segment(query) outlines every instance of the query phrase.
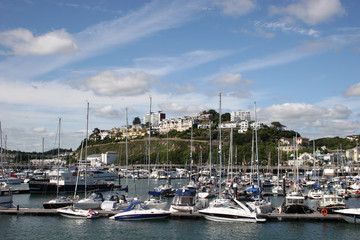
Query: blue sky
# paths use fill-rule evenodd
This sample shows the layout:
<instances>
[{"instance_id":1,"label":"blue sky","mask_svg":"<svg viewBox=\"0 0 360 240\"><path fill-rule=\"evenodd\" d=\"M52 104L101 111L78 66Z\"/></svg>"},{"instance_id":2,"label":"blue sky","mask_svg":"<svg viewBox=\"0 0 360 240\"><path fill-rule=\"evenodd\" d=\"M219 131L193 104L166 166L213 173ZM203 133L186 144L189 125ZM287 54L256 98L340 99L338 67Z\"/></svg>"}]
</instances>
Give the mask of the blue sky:
<instances>
[{"instance_id":1,"label":"blue sky","mask_svg":"<svg viewBox=\"0 0 360 240\"><path fill-rule=\"evenodd\" d=\"M28 0L21 1L3 0L0 5L0 118L8 149L28 151L42 151L42 138L45 138L45 150L55 147L58 118L62 117L61 147L76 148L85 135L86 121L86 101L90 102L90 115L89 128L111 129L125 124L125 108L129 109L129 123L137 116L141 117L149 111L149 98L152 97L152 111L164 111L168 117L175 117L195 115L204 110L213 109L218 110L218 92L222 93L222 111L253 110L253 104L256 100L258 120L267 124L278 121L309 139L359 134L360 60L360 1L320 0L273 1L257 0L122 1Z\"/></svg>"}]
</instances>

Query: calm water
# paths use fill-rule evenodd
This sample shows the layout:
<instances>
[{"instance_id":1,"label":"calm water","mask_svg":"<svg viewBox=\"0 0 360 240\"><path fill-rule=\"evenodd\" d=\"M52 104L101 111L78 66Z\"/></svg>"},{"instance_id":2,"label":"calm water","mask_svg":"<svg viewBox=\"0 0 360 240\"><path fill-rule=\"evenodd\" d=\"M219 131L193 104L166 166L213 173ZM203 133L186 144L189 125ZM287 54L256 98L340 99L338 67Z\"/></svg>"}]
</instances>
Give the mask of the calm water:
<instances>
[{"instance_id":1,"label":"calm water","mask_svg":"<svg viewBox=\"0 0 360 240\"><path fill-rule=\"evenodd\" d=\"M121 239L223 239L359 239L360 226L346 223L320 222L267 222L263 224L249 223L221 223L203 220L178 220L138 221L131 222L121 221L111 221L107 218L102 218L90 220L75 219L71 219L60 216L28 216L0 215L0 239ZM20 205L20 207L41 208L43 201L53 198L54 195L43 196L31 194L24 194L22 195L14 195L14 203ZM128 195L133 196L136 192L142 199L146 198L146 194L148 187L148 180L137 180L135 186L133 179L128 183L131 190ZM350 199L348 202L349 207L360 207L360 199ZM283 198L272 197L272 202L274 207L278 206ZM175 187L181 187L184 180L173 180L171 184ZM150 180L150 189L165 182ZM316 201L309 201L309 205L316 205Z\"/></svg>"}]
</instances>

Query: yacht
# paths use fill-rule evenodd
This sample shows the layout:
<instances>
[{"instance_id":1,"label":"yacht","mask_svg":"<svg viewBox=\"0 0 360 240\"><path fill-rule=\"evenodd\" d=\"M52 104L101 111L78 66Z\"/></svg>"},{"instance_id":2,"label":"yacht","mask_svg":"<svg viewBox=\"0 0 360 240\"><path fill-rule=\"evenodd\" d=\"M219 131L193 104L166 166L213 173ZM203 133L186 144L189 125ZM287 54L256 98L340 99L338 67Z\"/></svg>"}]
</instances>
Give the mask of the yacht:
<instances>
[{"instance_id":1,"label":"yacht","mask_svg":"<svg viewBox=\"0 0 360 240\"><path fill-rule=\"evenodd\" d=\"M159 219L163 219L167 218L170 214L170 212L168 211L152 208L150 208L143 204L143 202L135 201L134 201L124 210L109 218L109 219L114 220L142 220Z\"/></svg>"},{"instance_id":2,"label":"yacht","mask_svg":"<svg viewBox=\"0 0 360 240\"><path fill-rule=\"evenodd\" d=\"M350 209L346 209L334 210L335 213L340 214L345 221L351 223L360 224L360 208L348 208Z\"/></svg>"},{"instance_id":3,"label":"yacht","mask_svg":"<svg viewBox=\"0 0 360 240\"><path fill-rule=\"evenodd\" d=\"M78 209L71 207L67 208L61 208L57 209L57 212L62 216L70 218L83 219L90 219L97 218L101 215L98 212L91 209L87 210Z\"/></svg>"},{"instance_id":4,"label":"yacht","mask_svg":"<svg viewBox=\"0 0 360 240\"><path fill-rule=\"evenodd\" d=\"M195 189L183 187L184 188L178 189L175 193L175 195L170 207L170 211L173 212L189 212L191 213L203 208L207 207L207 201L198 199Z\"/></svg>"},{"instance_id":5,"label":"yacht","mask_svg":"<svg viewBox=\"0 0 360 240\"><path fill-rule=\"evenodd\" d=\"M344 198L339 196L335 193L336 194L324 194L319 201L317 209L324 215L334 213L335 210L338 210L347 208Z\"/></svg>"},{"instance_id":6,"label":"yacht","mask_svg":"<svg viewBox=\"0 0 360 240\"><path fill-rule=\"evenodd\" d=\"M74 192L75 190L77 178L77 173L73 172L61 172L59 176L54 176L50 177L49 181L39 181L29 180L29 187L30 193L42 193L40 194L46 193L69 192ZM88 175L85 181L85 175L81 175L78 180L77 187L77 192L85 192L85 185L87 191L106 191L110 190L114 187L114 183L110 182L102 181L98 181L94 180L92 176Z\"/></svg>"},{"instance_id":7,"label":"yacht","mask_svg":"<svg viewBox=\"0 0 360 240\"><path fill-rule=\"evenodd\" d=\"M74 201L71 197L62 196L58 196L57 198L49 200L50 201L44 202L43 201L43 205L44 209L54 209L61 208L73 205Z\"/></svg>"},{"instance_id":8,"label":"yacht","mask_svg":"<svg viewBox=\"0 0 360 240\"><path fill-rule=\"evenodd\" d=\"M8 187L6 183L0 183L0 209L6 208L10 208L13 207L13 199L11 189L12 188Z\"/></svg>"},{"instance_id":9,"label":"yacht","mask_svg":"<svg viewBox=\"0 0 360 240\"><path fill-rule=\"evenodd\" d=\"M311 213L314 211L308 207L305 203L305 197L300 193L302 192L294 191L287 194L286 195L283 201L278 209L280 213L300 213L304 214L307 213Z\"/></svg>"},{"instance_id":10,"label":"yacht","mask_svg":"<svg viewBox=\"0 0 360 240\"><path fill-rule=\"evenodd\" d=\"M98 192L93 192L95 193L90 194L90 196L86 198L82 199L81 199L75 203L74 204L75 208L84 209L101 209L101 205L104 200L102 193Z\"/></svg>"},{"instance_id":11,"label":"yacht","mask_svg":"<svg viewBox=\"0 0 360 240\"><path fill-rule=\"evenodd\" d=\"M209 220L223 222L264 222L267 220L263 218L259 218L256 212L244 203L234 199L232 204L225 204L220 206L210 207L205 209L199 210L199 213Z\"/></svg>"}]
</instances>

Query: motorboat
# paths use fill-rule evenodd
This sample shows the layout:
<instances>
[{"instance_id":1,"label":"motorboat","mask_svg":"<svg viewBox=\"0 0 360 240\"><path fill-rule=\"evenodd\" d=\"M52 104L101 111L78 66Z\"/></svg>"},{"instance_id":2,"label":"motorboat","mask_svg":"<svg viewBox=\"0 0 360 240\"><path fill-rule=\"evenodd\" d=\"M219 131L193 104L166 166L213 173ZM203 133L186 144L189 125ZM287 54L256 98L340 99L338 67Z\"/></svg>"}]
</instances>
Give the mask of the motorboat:
<instances>
[{"instance_id":1,"label":"motorboat","mask_svg":"<svg viewBox=\"0 0 360 240\"><path fill-rule=\"evenodd\" d=\"M170 214L170 212L168 211L152 208L147 207L143 202L137 201L133 201L135 202L131 202L129 206L124 210L109 218L109 219L114 220L142 220L159 219L163 219L167 218Z\"/></svg>"},{"instance_id":2,"label":"motorboat","mask_svg":"<svg viewBox=\"0 0 360 240\"><path fill-rule=\"evenodd\" d=\"M6 208L10 208L13 207L13 198L11 188L5 183L0 183L0 209Z\"/></svg>"},{"instance_id":3,"label":"motorboat","mask_svg":"<svg viewBox=\"0 0 360 240\"><path fill-rule=\"evenodd\" d=\"M102 193L98 192L93 192L95 193L90 194L90 196L86 198L82 199L81 199L75 203L74 202L74 206L75 208L84 209L101 209L101 205L104 200Z\"/></svg>"},{"instance_id":4,"label":"motorboat","mask_svg":"<svg viewBox=\"0 0 360 240\"><path fill-rule=\"evenodd\" d=\"M273 207L271 202L268 198L264 198L261 196L257 196L259 197L256 197L250 201L247 202L247 205L251 207L256 213L261 214L269 213L273 211Z\"/></svg>"},{"instance_id":5,"label":"motorboat","mask_svg":"<svg viewBox=\"0 0 360 240\"><path fill-rule=\"evenodd\" d=\"M320 200L319 201L317 209L319 211L324 215L334 213L335 210L346 209L347 207L343 197L339 196L335 193L336 194L324 194Z\"/></svg>"},{"instance_id":6,"label":"motorboat","mask_svg":"<svg viewBox=\"0 0 360 240\"><path fill-rule=\"evenodd\" d=\"M96 211L91 209L87 210L72 208L74 207L71 207L67 208L61 208L57 209L57 212L61 215L65 217L71 218L84 219L91 219L100 217L100 214Z\"/></svg>"},{"instance_id":7,"label":"motorboat","mask_svg":"<svg viewBox=\"0 0 360 240\"><path fill-rule=\"evenodd\" d=\"M108 198L104 200L101 204L101 209L104 210L110 211L123 210L127 208L130 204L133 201L137 201L137 198L131 199L126 198L126 196L117 192L112 192L114 193L110 193Z\"/></svg>"},{"instance_id":8,"label":"motorboat","mask_svg":"<svg viewBox=\"0 0 360 240\"><path fill-rule=\"evenodd\" d=\"M168 202L161 199L161 193L159 192L150 191L148 192L149 196L149 199L145 201L144 200L144 204L148 206L150 208L165 209L167 207L168 203Z\"/></svg>"},{"instance_id":9,"label":"motorboat","mask_svg":"<svg viewBox=\"0 0 360 240\"><path fill-rule=\"evenodd\" d=\"M258 217L258 214L246 204L235 199L233 199L233 204L225 204L221 206L210 207L197 211L202 215L209 220L223 222L265 222L266 219Z\"/></svg>"},{"instance_id":10,"label":"motorboat","mask_svg":"<svg viewBox=\"0 0 360 240\"><path fill-rule=\"evenodd\" d=\"M208 201L205 199L198 199L196 192L196 189L189 188L185 187L178 189L175 193L175 195L170 207L170 211L173 212L189 212L191 213L204 208L208 206Z\"/></svg>"},{"instance_id":11,"label":"motorboat","mask_svg":"<svg viewBox=\"0 0 360 240\"><path fill-rule=\"evenodd\" d=\"M316 186L314 187L313 188L309 190L308 194L308 198L313 199L321 199L324 194L324 191L319 187Z\"/></svg>"},{"instance_id":12,"label":"motorboat","mask_svg":"<svg viewBox=\"0 0 360 240\"><path fill-rule=\"evenodd\" d=\"M280 213L300 213L304 214L307 213L311 213L314 211L308 207L305 202L305 197L300 193L302 192L295 191L287 194L286 195L283 200L279 208L278 209Z\"/></svg>"},{"instance_id":13,"label":"motorboat","mask_svg":"<svg viewBox=\"0 0 360 240\"><path fill-rule=\"evenodd\" d=\"M340 214L345 221L349 223L351 223L360 224L360 208L350 208L346 209L334 210L334 213L339 214Z\"/></svg>"},{"instance_id":14,"label":"motorboat","mask_svg":"<svg viewBox=\"0 0 360 240\"><path fill-rule=\"evenodd\" d=\"M279 186L275 186L272 188L272 192L274 196L283 195L284 190L282 186L278 185Z\"/></svg>"},{"instance_id":15,"label":"motorboat","mask_svg":"<svg viewBox=\"0 0 360 240\"><path fill-rule=\"evenodd\" d=\"M46 202L43 202L43 207L46 209L54 209L61 208L73 205L74 201L73 198L69 197L61 196L59 196L54 199L52 199Z\"/></svg>"},{"instance_id":16,"label":"motorboat","mask_svg":"<svg viewBox=\"0 0 360 240\"><path fill-rule=\"evenodd\" d=\"M94 180L93 176L87 175L85 180L85 175L81 175L80 173L65 171L67 172L62 172L57 176L53 176L47 181L39 181L29 180L29 187L30 193L46 193L69 192L74 192L77 184L76 192L85 192L85 186L87 191L106 191L110 190L114 188L114 183L100 180ZM78 173L80 176L78 177Z\"/></svg>"}]
</instances>

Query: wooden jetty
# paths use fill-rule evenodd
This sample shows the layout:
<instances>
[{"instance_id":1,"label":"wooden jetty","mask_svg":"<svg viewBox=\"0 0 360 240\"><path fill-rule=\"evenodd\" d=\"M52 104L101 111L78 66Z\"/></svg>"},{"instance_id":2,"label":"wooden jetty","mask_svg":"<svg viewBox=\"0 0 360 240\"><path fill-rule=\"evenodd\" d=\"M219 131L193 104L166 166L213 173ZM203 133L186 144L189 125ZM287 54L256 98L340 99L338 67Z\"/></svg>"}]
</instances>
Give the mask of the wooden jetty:
<instances>
[{"instance_id":1,"label":"wooden jetty","mask_svg":"<svg viewBox=\"0 0 360 240\"><path fill-rule=\"evenodd\" d=\"M259 217L265 218L269 221L314 221L319 222L317 221L328 222L344 222L340 214L328 214L324 216L317 212L309 214L292 214L278 213L275 211L268 214L260 214ZM61 215L54 209L40 209L18 208L12 208L8 209L0 209L0 214L21 215L47 216L56 216ZM192 213L188 212L176 212L171 214L168 219L203 219L203 216L197 212ZM99 212L102 217L108 217L116 214L119 211L113 211L95 210Z\"/></svg>"}]
</instances>

